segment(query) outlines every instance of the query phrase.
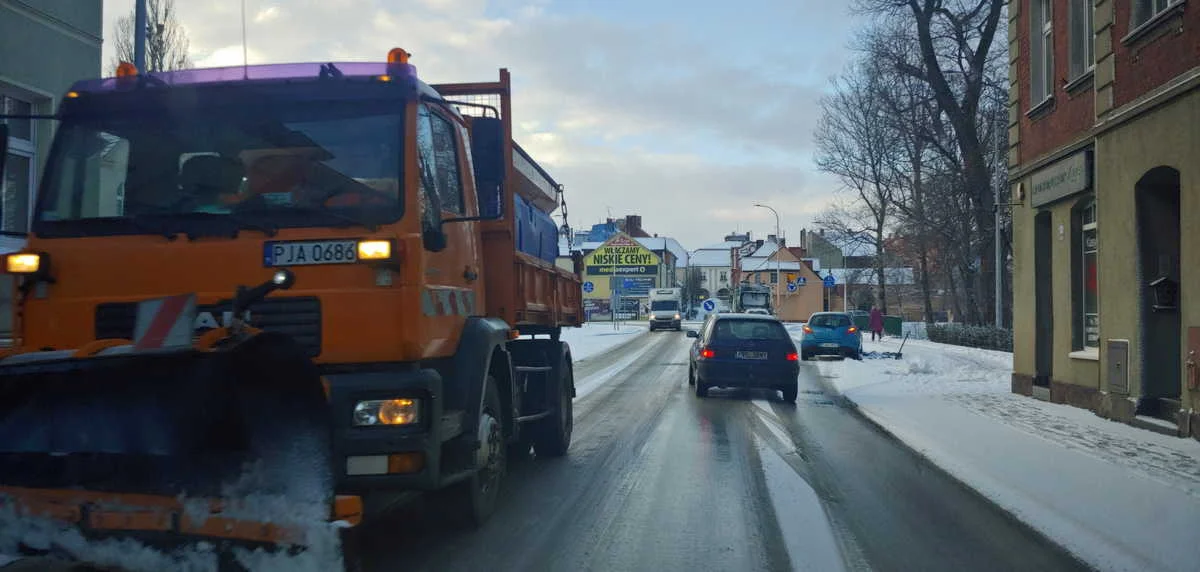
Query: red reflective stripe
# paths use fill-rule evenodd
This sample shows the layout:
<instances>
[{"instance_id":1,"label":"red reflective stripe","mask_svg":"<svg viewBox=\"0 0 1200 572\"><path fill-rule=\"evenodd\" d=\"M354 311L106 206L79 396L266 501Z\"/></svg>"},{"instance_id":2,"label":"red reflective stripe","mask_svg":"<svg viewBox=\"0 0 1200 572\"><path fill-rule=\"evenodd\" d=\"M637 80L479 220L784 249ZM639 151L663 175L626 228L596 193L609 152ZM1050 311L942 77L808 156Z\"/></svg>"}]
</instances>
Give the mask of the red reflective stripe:
<instances>
[{"instance_id":1,"label":"red reflective stripe","mask_svg":"<svg viewBox=\"0 0 1200 572\"><path fill-rule=\"evenodd\" d=\"M181 295L167 297L163 299L161 304L142 338L135 345L136 349L160 348L172 328L180 316L189 296Z\"/></svg>"}]
</instances>

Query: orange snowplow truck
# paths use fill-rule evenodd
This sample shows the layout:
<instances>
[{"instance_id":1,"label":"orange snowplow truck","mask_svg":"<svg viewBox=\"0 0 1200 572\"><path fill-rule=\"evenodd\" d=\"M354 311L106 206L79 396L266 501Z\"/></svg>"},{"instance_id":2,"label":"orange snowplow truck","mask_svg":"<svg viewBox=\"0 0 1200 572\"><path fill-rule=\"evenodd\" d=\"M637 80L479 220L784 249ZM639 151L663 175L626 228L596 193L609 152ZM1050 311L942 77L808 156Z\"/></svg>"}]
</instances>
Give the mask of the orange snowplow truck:
<instances>
[{"instance_id":1,"label":"orange snowplow truck","mask_svg":"<svg viewBox=\"0 0 1200 572\"><path fill-rule=\"evenodd\" d=\"M143 74L123 63L114 78L80 81L63 97L25 248L2 261L15 283L14 348L0 356L0 510L67 521L88 533L184 535L265 543L280 542L280 530L219 512L237 490L319 503L327 518L355 524L374 493L444 490L465 517L480 523L493 511L508 455L564 456L571 442L573 385L571 351L558 335L583 319L578 259L572 272L556 267L557 233L548 214L562 205L562 188L513 141L509 74L501 69L499 82L429 85L420 80L405 51L396 48L385 63L285 64ZM179 518L179 495L212 501L207 518Z\"/></svg>"}]
</instances>

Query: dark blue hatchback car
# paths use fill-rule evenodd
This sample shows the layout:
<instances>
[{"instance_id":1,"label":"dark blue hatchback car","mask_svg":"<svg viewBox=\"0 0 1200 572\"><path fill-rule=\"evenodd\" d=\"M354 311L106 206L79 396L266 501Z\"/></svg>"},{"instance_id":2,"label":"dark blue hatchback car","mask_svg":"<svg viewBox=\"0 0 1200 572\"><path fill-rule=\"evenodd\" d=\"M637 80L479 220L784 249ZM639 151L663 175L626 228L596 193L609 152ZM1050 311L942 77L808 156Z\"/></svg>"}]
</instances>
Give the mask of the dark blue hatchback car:
<instances>
[{"instance_id":1,"label":"dark blue hatchback car","mask_svg":"<svg viewBox=\"0 0 1200 572\"><path fill-rule=\"evenodd\" d=\"M779 390L785 401L795 403L798 391L799 357L794 343L781 322L774 317L754 314L717 314L709 317L699 331L688 331L688 337L696 338L689 355L689 384L694 385L697 396L706 397L710 388L735 388Z\"/></svg>"}]
</instances>

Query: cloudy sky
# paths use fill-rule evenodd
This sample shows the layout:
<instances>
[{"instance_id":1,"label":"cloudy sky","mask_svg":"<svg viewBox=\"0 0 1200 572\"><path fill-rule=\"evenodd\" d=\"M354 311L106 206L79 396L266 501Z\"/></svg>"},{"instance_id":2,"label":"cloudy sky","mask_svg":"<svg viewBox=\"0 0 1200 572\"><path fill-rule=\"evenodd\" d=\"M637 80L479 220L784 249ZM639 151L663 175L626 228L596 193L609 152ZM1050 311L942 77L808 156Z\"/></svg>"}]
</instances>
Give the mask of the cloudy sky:
<instances>
[{"instance_id":1,"label":"cloudy sky","mask_svg":"<svg viewBox=\"0 0 1200 572\"><path fill-rule=\"evenodd\" d=\"M429 83L495 80L500 67L508 67L513 75L515 138L566 188L571 226L582 227L627 214L641 214L647 231L674 237L690 250L717 241L737 228L763 235L774 231L774 216L752 204L763 201L779 211L785 236L795 237L828 202L837 183L813 167L811 132L819 114L817 100L848 57L847 47L854 24L843 0L246 0L249 64L300 61L381 61L392 46L408 49L420 76ZM178 17L189 35L191 59L198 67L241 64L240 0L177 0ZM111 33L116 19L132 10L133 0L104 0L105 34ZM112 60L111 42L105 42L104 63Z\"/></svg>"}]
</instances>

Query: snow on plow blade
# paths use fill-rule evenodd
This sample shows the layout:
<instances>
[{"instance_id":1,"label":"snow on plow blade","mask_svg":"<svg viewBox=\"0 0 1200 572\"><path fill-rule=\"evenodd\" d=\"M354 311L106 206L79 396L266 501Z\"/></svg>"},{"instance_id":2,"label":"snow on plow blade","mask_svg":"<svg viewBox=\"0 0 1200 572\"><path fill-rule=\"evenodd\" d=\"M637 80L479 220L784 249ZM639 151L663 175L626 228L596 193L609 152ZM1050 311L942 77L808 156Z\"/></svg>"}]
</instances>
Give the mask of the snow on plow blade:
<instances>
[{"instance_id":1,"label":"snow on plow blade","mask_svg":"<svg viewBox=\"0 0 1200 572\"><path fill-rule=\"evenodd\" d=\"M289 571L342 569L347 563L342 554L340 535L361 520L361 502L357 496L338 497L329 520L318 522L263 521L261 499L238 502L208 499L184 499L147 495L0 487L0 571L6 571L5 556L16 561L12 568L36 570L58 570L51 566L85 563L103 570L255 570L286 567Z\"/></svg>"},{"instance_id":2,"label":"snow on plow blade","mask_svg":"<svg viewBox=\"0 0 1200 572\"><path fill-rule=\"evenodd\" d=\"M129 345L99 342L81 351L31 352L0 359L0 556L14 552L59 555L88 562L114 563L108 556L144 556L115 562L122 570L259 569L244 559L305 553L319 559L338 552L338 535L331 520L347 520L338 511L354 514L352 501L335 502L332 484L329 411L316 367L290 339L266 333L249 336L216 349L135 350ZM223 567L230 546L240 549L241 566Z\"/></svg>"}]
</instances>

